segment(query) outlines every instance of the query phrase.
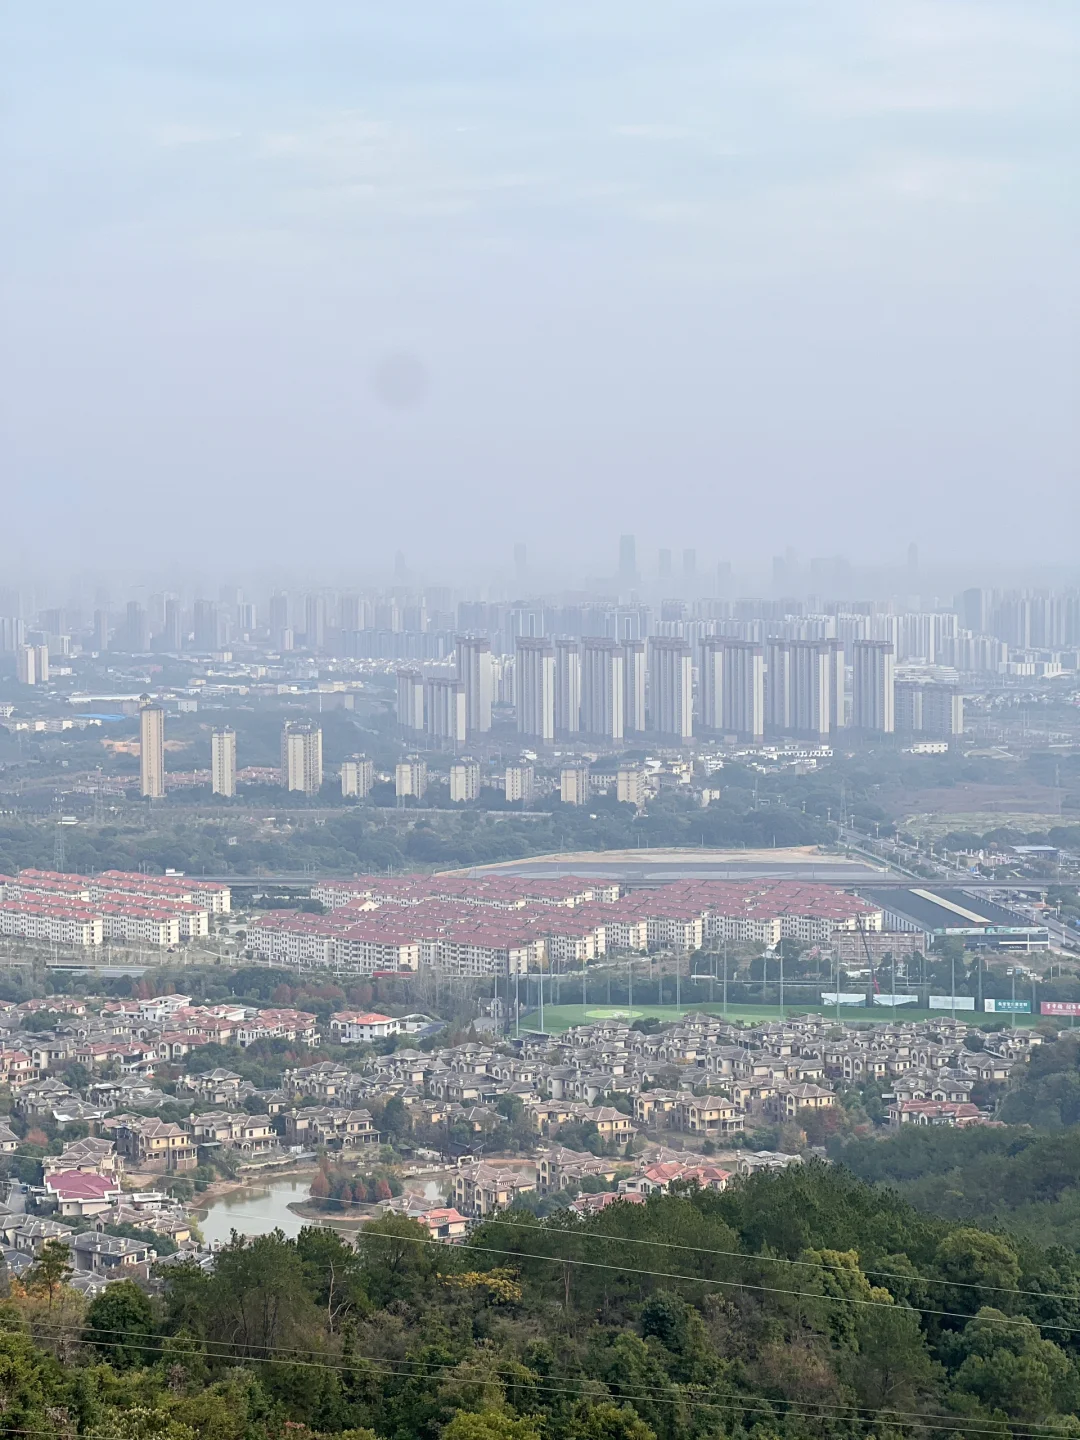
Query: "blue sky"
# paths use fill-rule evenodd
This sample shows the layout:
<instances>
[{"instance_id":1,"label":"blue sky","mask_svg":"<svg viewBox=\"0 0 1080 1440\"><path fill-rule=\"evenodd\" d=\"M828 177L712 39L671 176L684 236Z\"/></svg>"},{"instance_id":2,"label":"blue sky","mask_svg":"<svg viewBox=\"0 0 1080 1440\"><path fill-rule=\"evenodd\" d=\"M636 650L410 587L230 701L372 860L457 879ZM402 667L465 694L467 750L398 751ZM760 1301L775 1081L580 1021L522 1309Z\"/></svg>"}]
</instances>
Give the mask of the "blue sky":
<instances>
[{"instance_id":1,"label":"blue sky","mask_svg":"<svg viewBox=\"0 0 1080 1440\"><path fill-rule=\"evenodd\" d=\"M1077 189L1080 10L1060 0L816 0L620 0L225 1L165 6L134 0L12 0L0 10L5 70L1 152L9 203L2 233L7 548L105 567L270 565L373 577L397 548L432 578L505 568L516 539L552 573L610 574L617 533L635 529L642 552L686 545L747 570L780 549L890 561L913 539L934 559L1072 563L1077 512Z\"/></svg>"}]
</instances>

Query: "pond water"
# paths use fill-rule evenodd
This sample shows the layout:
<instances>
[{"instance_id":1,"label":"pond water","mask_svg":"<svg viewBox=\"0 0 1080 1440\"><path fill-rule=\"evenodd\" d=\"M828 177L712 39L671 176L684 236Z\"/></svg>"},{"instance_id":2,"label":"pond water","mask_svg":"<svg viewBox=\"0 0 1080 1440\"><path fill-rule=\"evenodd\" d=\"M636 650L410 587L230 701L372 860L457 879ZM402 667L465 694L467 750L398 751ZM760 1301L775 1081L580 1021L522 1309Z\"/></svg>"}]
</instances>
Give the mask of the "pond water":
<instances>
[{"instance_id":1,"label":"pond water","mask_svg":"<svg viewBox=\"0 0 1080 1440\"><path fill-rule=\"evenodd\" d=\"M307 1199L310 1192L310 1176L277 1179L244 1187L213 1200L199 1224L205 1241L227 1243L233 1230L248 1236L262 1235L279 1228L290 1238L295 1237L304 1226L311 1223L288 1209L289 1204Z\"/></svg>"}]
</instances>

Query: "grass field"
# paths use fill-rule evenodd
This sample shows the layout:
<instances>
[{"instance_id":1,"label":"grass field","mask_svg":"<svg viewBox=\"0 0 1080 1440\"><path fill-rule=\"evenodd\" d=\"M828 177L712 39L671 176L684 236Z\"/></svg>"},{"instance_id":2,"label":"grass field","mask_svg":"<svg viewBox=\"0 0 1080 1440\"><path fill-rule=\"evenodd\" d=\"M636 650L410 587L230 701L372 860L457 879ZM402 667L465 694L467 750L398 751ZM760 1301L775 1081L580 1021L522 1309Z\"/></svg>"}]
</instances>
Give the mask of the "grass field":
<instances>
[{"instance_id":1,"label":"grass field","mask_svg":"<svg viewBox=\"0 0 1080 1440\"><path fill-rule=\"evenodd\" d=\"M634 1020L653 1017L664 1023L672 1023L691 1011L723 1015L722 1003L689 1006L634 1005L632 1015L626 1007L599 1005L564 1005L544 1007L544 1030L551 1033L560 1033L572 1026L608 1019ZM727 1018L732 1021L758 1022L781 1019L779 1006L732 1005L727 1008ZM883 1006L872 1009L857 1007L840 1007L840 1018L849 1022L884 1022L893 1019L892 1007ZM896 1009L896 1017L906 1021L951 1018L951 1011L926 1010L903 1006ZM785 1006L785 1016L810 1013L836 1016L834 1006L801 1004ZM957 1017L975 1022L1007 1020L1011 1017L957 1011ZM539 1012L534 1010L521 1017L521 1030L539 1028ZM1016 1015L1016 1025L1030 1025L1040 1018L1029 1015Z\"/></svg>"}]
</instances>

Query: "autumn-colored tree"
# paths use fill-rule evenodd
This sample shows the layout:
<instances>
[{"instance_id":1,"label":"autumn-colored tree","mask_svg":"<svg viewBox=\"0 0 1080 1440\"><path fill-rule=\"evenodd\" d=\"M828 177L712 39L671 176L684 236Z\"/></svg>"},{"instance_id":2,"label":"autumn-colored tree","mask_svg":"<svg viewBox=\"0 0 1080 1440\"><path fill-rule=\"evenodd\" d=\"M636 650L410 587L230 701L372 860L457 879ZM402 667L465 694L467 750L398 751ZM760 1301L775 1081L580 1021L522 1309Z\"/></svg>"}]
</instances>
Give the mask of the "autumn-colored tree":
<instances>
[{"instance_id":1,"label":"autumn-colored tree","mask_svg":"<svg viewBox=\"0 0 1080 1440\"><path fill-rule=\"evenodd\" d=\"M312 1180L310 1190L311 1198L321 1201L327 1199L330 1193L330 1184L325 1170L319 1168Z\"/></svg>"}]
</instances>

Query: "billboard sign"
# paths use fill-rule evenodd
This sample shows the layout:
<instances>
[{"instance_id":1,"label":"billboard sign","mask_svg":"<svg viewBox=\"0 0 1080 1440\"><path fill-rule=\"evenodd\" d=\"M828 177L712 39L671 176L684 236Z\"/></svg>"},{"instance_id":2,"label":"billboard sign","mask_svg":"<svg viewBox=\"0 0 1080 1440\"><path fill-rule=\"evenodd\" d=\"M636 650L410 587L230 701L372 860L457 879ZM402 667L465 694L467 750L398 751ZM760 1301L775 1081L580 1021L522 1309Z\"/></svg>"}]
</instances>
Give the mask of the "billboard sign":
<instances>
[{"instance_id":1,"label":"billboard sign","mask_svg":"<svg viewBox=\"0 0 1080 1440\"><path fill-rule=\"evenodd\" d=\"M912 994L874 994L873 999L874 1005L888 1007L910 1005L917 1005L919 996Z\"/></svg>"},{"instance_id":2,"label":"billboard sign","mask_svg":"<svg viewBox=\"0 0 1080 1440\"><path fill-rule=\"evenodd\" d=\"M1055 1016L1080 1016L1080 1002L1054 1001L1041 1001L1040 1006L1040 1014Z\"/></svg>"},{"instance_id":3,"label":"billboard sign","mask_svg":"<svg viewBox=\"0 0 1080 1440\"><path fill-rule=\"evenodd\" d=\"M1031 1013L1031 1001L986 998L984 1002L984 1012L989 1013L1008 1013L1015 1014L1020 1013L1024 1014Z\"/></svg>"},{"instance_id":4,"label":"billboard sign","mask_svg":"<svg viewBox=\"0 0 1080 1440\"><path fill-rule=\"evenodd\" d=\"M975 1007L975 1000L974 996L929 995L929 1008L934 1010L953 1011L973 1011Z\"/></svg>"},{"instance_id":5,"label":"billboard sign","mask_svg":"<svg viewBox=\"0 0 1080 1440\"><path fill-rule=\"evenodd\" d=\"M821 999L823 1004L833 1006L838 1005L845 1006L866 1006L866 992L822 992Z\"/></svg>"}]
</instances>

